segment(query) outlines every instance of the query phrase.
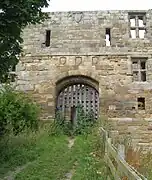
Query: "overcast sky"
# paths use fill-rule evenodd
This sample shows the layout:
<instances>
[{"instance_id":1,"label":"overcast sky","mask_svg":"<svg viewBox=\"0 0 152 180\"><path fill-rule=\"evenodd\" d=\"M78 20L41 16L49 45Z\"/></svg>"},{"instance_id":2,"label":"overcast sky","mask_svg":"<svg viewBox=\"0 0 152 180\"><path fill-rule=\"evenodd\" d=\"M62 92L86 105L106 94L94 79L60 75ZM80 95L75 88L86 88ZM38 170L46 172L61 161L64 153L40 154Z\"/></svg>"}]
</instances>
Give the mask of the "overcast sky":
<instances>
[{"instance_id":1,"label":"overcast sky","mask_svg":"<svg viewBox=\"0 0 152 180\"><path fill-rule=\"evenodd\" d=\"M96 10L122 10L141 10L152 9L152 0L50 0L50 6L45 11L51 12L54 11L72 11Z\"/></svg>"}]
</instances>

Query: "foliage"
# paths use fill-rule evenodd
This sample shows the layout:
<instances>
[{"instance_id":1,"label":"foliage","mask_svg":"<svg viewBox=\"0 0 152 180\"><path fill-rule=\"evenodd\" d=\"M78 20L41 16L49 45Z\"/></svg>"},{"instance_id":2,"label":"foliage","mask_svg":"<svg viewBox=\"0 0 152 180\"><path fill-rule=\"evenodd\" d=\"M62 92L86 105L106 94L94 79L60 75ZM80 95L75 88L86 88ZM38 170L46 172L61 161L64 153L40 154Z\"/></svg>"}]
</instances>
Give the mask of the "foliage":
<instances>
[{"instance_id":1,"label":"foliage","mask_svg":"<svg viewBox=\"0 0 152 180\"><path fill-rule=\"evenodd\" d=\"M38 107L35 103L32 102L31 98L29 98L26 94L19 92L16 91L8 85L3 87L0 92L0 131L1 135L5 135L4 134L12 131L15 134L17 134L22 131L26 129L37 129L38 125L39 108Z\"/></svg>"},{"instance_id":2,"label":"foliage","mask_svg":"<svg viewBox=\"0 0 152 180\"><path fill-rule=\"evenodd\" d=\"M151 150L147 150L149 151L145 153L141 153L140 151L140 168L138 169L140 173L144 174L145 177L147 177L147 179L152 179L152 170L151 172L152 166L152 154Z\"/></svg>"},{"instance_id":3,"label":"foliage","mask_svg":"<svg viewBox=\"0 0 152 180\"><path fill-rule=\"evenodd\" d=\"M75 173L73 176L72 180L77 180L81 179L94 180L92 179L101 180L105 180L109 178L107 177L112 175L111 174L109 170L104 161L104 151L103 146L104 142L103 142L101 137L97 130L97 128L93 128L93 131L87 136L84 135L80 135L76 137L75 144L72 150L74 155L75 153L76 155L76 160ZM110 177L111 180L114 178Z\"/></svg>"},{"instance_id":4,"label":"foliage","mask_svg":"<svg viewBox=\"0 0 152 180\"><path fill-rule=\"evenodd\" d=\"M82 106L80 105L78 106L77 107L77 114L76 125L74 127L74 134L81 134L89 132L91 126L92 127L94 124L95 120L94 116L93 111L89 111L88 113L85 113Z\"/></svg>"},{"instance_id":5,"label":"foliage","mask_svg":"<svg viewBox=\"0 0 152 180\"><path fill-rule=\"evenodd\" d=\"M13 135L6 138L1 139L0 144L0 178L7 177L10 171L15 172L16 168L17 170L13 179L19 180L33 179L66 179L66 176L72 169L73 173L72 180L86 179L90 180L94 179L99 180L106 180L110 174L109 170L105 164L103 156L104 154L103 141L95 126L92 130L89 135L79 135L75 137L75 142L73 146L69 149L68 142L69 137L61 134L57 136L50 135L50 125L53 124L48 122L46 123L42 123L38 131L36 132L22 133L16 136ZM12 179L12 177L9 178Z\"/></svg>"},{"instance_id":6,"label":"foliage","mask_svg":"<svg viewBox=\"0 0 152 180\"><path fill-rule=\"evenodd\" d=\"M50 128L49 133L51 135L58 136L62 134L66 134L67 123L66 125L65 120L65 119L62 115L62 113L58 111L56 114L56 116L55 120L52 120L54 121L50 124Z\"/></svg>"},{"instance_id":7,"label":"foliage","mask_svg":"<svg viewBox=\"0 0 152 180\"><path fill-rule=\"evenodd\" d=\"M38 132L33 132L23 133L16 136L12 135L8 137L4 138L0 140L0 179L5 176L5 177L11 174L10 171L15 172L16 169L20 170L24 170L24 167L31 169L33 174L32 174L30 179L43 179L43 175L47 180L47 175L51 175L49 176L55 179L57 179L55 177L63 175L66 170L64 164L67 164L67 169L70 168L70 162L68 165L67 161L70 159L66 153L68 152L67 139L65 136L59 136L57 137L49 136L47 128L41 127ZM18 179L28 179L28 173L26 173L24 178L24 174L22 171L21 176L23 178L20 178L20 174ZM37 175L40 178L36 178ZM12 179L17 179L15 178L9 178ZM64 156L62 155L65 154Z\"/></svg>"},{"instance_id":8,"label":"foliage","mask_svg":"<svg viewBox=\"0 0 152 180\"><path fill-rule=\"evenodd\" d=\"M96 121L94 117L94 115L92 111L91 111L87 113L84 112L83 107L79 105L79 106L76 107L76 119L73 125L72 122L68 120L63 116L62 112L58 111L56 114L56 117L53 124L52 123L51 128L50 130L51 134L57 135L63 133L67 135L73 136L74 135L84 134L88 134L95 123Z\"/></svg>"},{"instance_id":9,"label":"foliage","mask_svg":"<svg viewBox=\"0 0 152 180\"><path fill-rule=\"evenodd\" d=\"M7 79L8 75L8 71L14 67L18 62L18 56L21 52L21 44L23 40L21 36L22 31L28 24L32 24L39 23L45 19L47 17L45 13L42 12L42 8L48 6L48 1L46 0L14 0L16 1L8 0L4 0L0 2L0 54L0 81L4 81Z\"/></svg>"}]
</instances>

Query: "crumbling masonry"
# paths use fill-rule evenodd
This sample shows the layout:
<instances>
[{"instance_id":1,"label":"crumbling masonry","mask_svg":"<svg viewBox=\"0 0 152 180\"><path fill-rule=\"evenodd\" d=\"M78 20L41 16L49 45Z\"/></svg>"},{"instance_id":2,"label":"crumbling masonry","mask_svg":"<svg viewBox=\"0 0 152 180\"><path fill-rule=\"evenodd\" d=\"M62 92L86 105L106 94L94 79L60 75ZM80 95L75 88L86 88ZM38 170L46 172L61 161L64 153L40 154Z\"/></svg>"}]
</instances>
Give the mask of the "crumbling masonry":
<instances>
[{"instance_id":1,"label":"crumbling masonry","mask_svg":"<svg viewBox=\"0 0 152 180\"><path fill-rule=\"evenodd\" d=\"M113 125L113 129L117 129L120 133L127 132L131 133L136 141L137 140L140 144L144 143L144 145L151 143L152 135L152 130L151 126L152 120L152 10L146 11L101 11L79 12L57 12L49 14L49 19L42 24L35 25L31 25L24 30L23 35L24 40L22 56L19 63L16 68L18 89L30 92L43 109L43 114L44 118L53 118L55 114L56 109L60 109L67 113L66 115L73 117L75 105L79 103L83 104L87 112L90 107L95 112L96 116L107 115L110 121Z\"/></svg>"}]
</instances>

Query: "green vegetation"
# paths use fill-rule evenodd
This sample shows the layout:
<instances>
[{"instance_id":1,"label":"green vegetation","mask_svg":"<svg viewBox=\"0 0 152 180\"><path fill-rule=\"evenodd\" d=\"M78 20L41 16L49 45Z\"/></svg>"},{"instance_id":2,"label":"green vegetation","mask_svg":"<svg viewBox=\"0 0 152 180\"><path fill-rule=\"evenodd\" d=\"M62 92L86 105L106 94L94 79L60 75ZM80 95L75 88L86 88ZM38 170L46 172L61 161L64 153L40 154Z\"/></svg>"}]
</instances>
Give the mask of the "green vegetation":
<instances>
[{"instance_id":1,"label":"green vegetation","mask_svg":"<svg viewBox=\"0 0 152 180\"><path fill-rule=\"evenodd\" d=\"M5 86L1 87L0 94L0 135L4 135L10 133L16 134L16 135L21 132L28 129L35 130L38 128L38 124L39 110L38 106L24 93L18 92L13 89L10 85Z\"/></svg>"},{"instance_id":2,"label":"green vegetation","mask_svg":"<svg viewBox=\"0 0 152 180\"><path fill-rule=\"evenodd\" d=\"M72 170L74 171L72 179L74 180L85 179L91 180L94 179L98 180L106 179L107 175L109 172L103 160L103 143L99 137L98 133L94 131L89 134L81 135L75 137L75 142L73 147L71 148L68 147L68 143L69 137L60 133L59 134L55 133L50 133L52 130L49 123L46 123L46 125L40 128L39 131L35 133L23 134L16 136L9 137L9 139L4 139L0 143L0 178L6 176L9 170L15 171L16 167L21 167L25 165L29 162L33 162L19 172L16 176L16 180L21 179L27 180L38 179L60 179L65 178L65 175Z\"/></svg>"},{"instance_id":3,"label":"green vegetation","mask_svg":"<svg viewBox=\"0 0 152 180\"><path fill-rule=\"evenodd\" d=\"M33 161L39 157L44 151L49 140L49 139L46 138L45 134L39 131L40 132L34 133L26 133L15 136L14 135L10 136L6 136L5 138L1 139L0 144L0 177L4 176L8 171L14 171L16 167L21 166L31 161Z\"/></svg>"},{"instance_id":4,"label":"green vegetation","mask_svg":"<svg viewBox=\"0 0 152 180\"><path fill-rule=\"evenodd\" d=\"M151 171L152 167L152 154L151 150L147 151L149 152L143 153L143 150L141 149L136 152L137 154L138 152L139 158L140 158L138 162L139 162L139 164L137 170L146 177L147 177L148 180L151 180L152 178L152 169Z\"/></svg>"},{"instance_id":5,"label":"green vegetation","mask_svg":"<svg viewBox=\"0 0 152 180\"><path fill-rule=\"evenodd\" d=\"M55 129L56 129L56 131L52 131L53 133L56 132L61 132L65 134L70 136L74 136L82 134L87 134L91 131L93 126L95 125L97 121L96 120L93 112L92 111L85 113L82 106L80 105L79 104L76 108L77 119L72 125L71 121L67 120L64 116L63 118L62 112L58 111L56 115L56 120L55 120L52 128Z\"/></svg>"},{"instance_id":6,"label":"green vegetation","mask_svg":"<svg viewBox=\"0 0 152 180\"><path fill-rule=\"evenodd\" d=\"M73 148L73 155L75 155L76 164L75 168L75 172L72 178L72 180L78 180L82 179L93 180L106 180L109 175L111 174L103 159L103 154L104 152L103 147L103 143L99 137L96 133L93 133L85 137L84 135L77 136L76 140L75 145Z\"/></svg>"},{"instance_id":7,"label":"green vegetation","mask_svg":"<svg viewBox=\"0 0 152 180\"><path fill-rule=\"evenodd\" d=\"M0 80L1 82L5 82L8 78L8 72L12 70L17 63L18 63L19 59L18 57L22 50L21 44L23 41L21 34L23 29L24 28L29 24L34 24L39 23L46 18L46 14L42 13L42 8L48 6L48 2L49 0L14 0L15 1L9 0L4 0L0 2L0 40L0 70Z\"/></svg>"},{"instance_id":8,"label":"green vegetation","mask_svg":"<svg viewBox=\"0 0 152 180\"><path fill-rule=\"evenodd\" d=\"M98 132L98 124L96 122L92 113L85 114L82 107L77 107L78 114L77 115L77 121L74 126L62 117L60 113L54 122L44 123L38 121L39 117L39 110L36 104L32 102L30 98L24 94L14 90L9 86L5 86L0 93L0 112L1 116L0 121L1 132L0 145L0 178L9 177L18 180L53 179L51 180L61 179L65 179L69 172L70 173L72 180L86 179L90 180L94 179L99 180L106 179L110 173L103 160L104 148L104 144ZM76 141L72 147L69 146L71 138Z\"/></svg>"}]
</instances>

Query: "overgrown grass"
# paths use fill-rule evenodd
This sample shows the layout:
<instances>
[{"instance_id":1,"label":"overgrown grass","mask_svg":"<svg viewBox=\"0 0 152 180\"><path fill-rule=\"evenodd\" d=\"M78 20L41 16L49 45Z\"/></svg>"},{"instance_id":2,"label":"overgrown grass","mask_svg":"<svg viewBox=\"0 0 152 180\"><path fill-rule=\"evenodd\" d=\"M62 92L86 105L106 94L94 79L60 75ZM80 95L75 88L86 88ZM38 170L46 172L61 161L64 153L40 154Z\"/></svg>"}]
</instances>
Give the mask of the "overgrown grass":
<instances>
[{"instance_id":1,"label":"overgrown grass","mask_svg":"<svg viewBox=\"0 0 152 180\"><path fill-rule=\"evenodd\" d=\"M14 171L16 167L21 166L29 162L33 161L38 158L48 150L49 147L50 149L50 142L54 143L56 139L52 137L50 137L47 131L44 131L47 129L39 129L41 130L36 133L33 133L31 132L27 134L28 133L21 134L17 136L12 136L14 135L2 139L0 142L0 177L2 177L9 171ZM60 136L60 140L59 138L61 144L66 143L67 143L66 137L64 136Z\"/></svg>"},{"instance_id":2,"label":"overgrown grass","mask_svg":"<svg viewBox=\"0 0 152 180\"><path fill-rule=\"evenodd\" d=\"M86 136L82 135L81 135L77 137L76 138L75 144L72 150L73 157L75 154L75 160L76 164L75 168L75 172L72 178L72 180L78 180L82 179L93 180L106 180L109 175L111 174L103 159L104 155L103 143L102 141L96 133L93 133Z\"/></svg>"},{"instance_id":3,"label":"overgrown grass","mask_svg":"<svg viewBox=\"0 0 152 180\"><path fill-rule=\"evenodd\" d=\"M57 137L51 138L53 137L47 138L49 140L44 142L47 143L47 144L44 151L38 159L32 164L27 167L27 168L17 175L15 179L20 180L31 179L29 180L40 179L61 179L67 171L72 165L72 162L69 155L69 150L67 145L67 141L66 137L62 136L59 137Z\"/></svg>"},{"instance_id":4,"label":"overgrown grass","mask_svg":"<svg viewBox=\"0 0 152 180\"><path fill-rule=\"evenodd\" d=\"M140 148L137 150L133 150L132 157L132 166L134 167L149 180L151 180L152 178L152 154L151 150L147 150L146 152L142 150L144 149Z\"/></svg>"},{"instance_id":5,"label":"overgrown grass","mask_svg":"<svg viewBox=\"0 0 152 180\"><path fill-rule=\"evenodd\" d=\"M110 173L103 160L103 155L102 142L97 134L93 132L94 133L80 135L75 137L75 143L72 149L68 148L68 141L69 137L65 135L61 132L57 134L50 132L50 124L46 124L47 128L41 127L40 132L36 133L23 134L15 137L10 137L6 142L6 139L1 142L0 146L4 148L0 148L0 177L6 176L7 172L11 170L15 170L16 167L24 165L29 162L33 162L15 176L15 180L33 180L38 179L51 180L64 179L66 174L67 173L74 169L74 173L72 179L73 180L87 179L88 180L98 180L107 179L108 174Z\"/></svg>"}]
</instances>

